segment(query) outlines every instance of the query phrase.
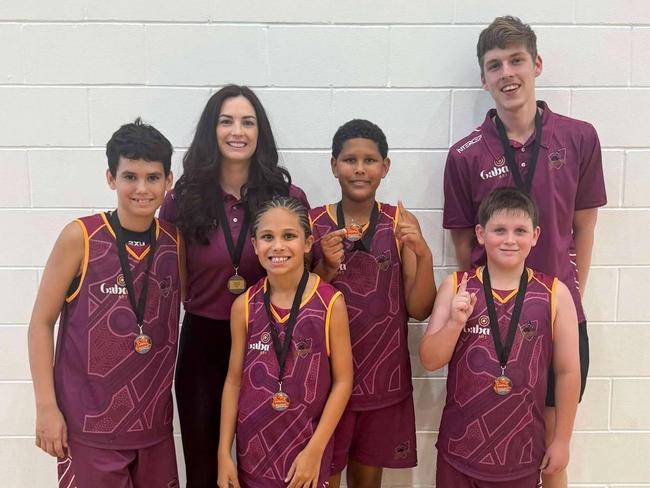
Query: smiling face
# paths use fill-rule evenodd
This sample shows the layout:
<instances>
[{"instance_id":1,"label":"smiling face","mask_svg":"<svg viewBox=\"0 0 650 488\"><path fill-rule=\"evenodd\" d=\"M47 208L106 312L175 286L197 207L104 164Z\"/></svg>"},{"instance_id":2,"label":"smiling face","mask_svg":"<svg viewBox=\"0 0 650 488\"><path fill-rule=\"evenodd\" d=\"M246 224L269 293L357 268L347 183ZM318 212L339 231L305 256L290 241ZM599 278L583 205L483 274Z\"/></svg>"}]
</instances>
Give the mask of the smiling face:
<instances>
[{"instance_id":1,"label":"smiling face","mask_svg":"<svg viewBox=\"0 0 650 488\"><path fill-rule=\"evenodd\" d=\"M511 111L515 111L527 104L535 103L535 79L542 73L542 59L538 54L534 60L524 45L513 45L504 49L494 48L487 51L484 55L481 78L483 88L490 93L498 109Z\"/></svg>"},{"instance_id":2,"label":"smiling face","mask_svg":"<svg viewBox=\"0 0 650 488\"><path fill-rule=\"evenodd\" d=\"M170 190L173 177L171 173L165 176L162 162L153 162L140 159L136 160L120 157L114 178L109 169L106 173L107 181L111 189L116 190L118 202L118 214L124 226L128 228L128 222L151 221L155 212L162 204L166 191Z\"/></svg>"},{"instance_id":3,"label":"smiling face","mask_svg":"<svg viewBox=\"0 0 650 488\"><path fill-rule=\"evenodd\" d=\"M217 122L216 130L217 146L224 161L250 161L257 147L258 135L259 133L256 114L254 107L243 95L225 99L221 107Z\"/></svg>"},{"instance_id":4,"label":"smiling face","mask_svg":"<svg viewBox=\"0 0 650 488\"><path fill-rule=\"evenodd\" d=\"M382 179L387 175L390 165L390 159L382 157L377 144L373 140L362 138L355 138L346 140L337 158L331 158L332 172L339 181L343 197L352 201L359 202L375 199L375 193Z\"/></svg>"},{"instance_id":5,"label":"smiling face","mask_svg":"<svg viewBox=\"0 0 650 488\"><path fill-rule=\"evenodd\" d=\"M521 211L502 210L493 214L484 227L476 225L476 234L478 242L485 247L489 265L493 264L503 269L509 269L521 266L538 240L540 227L534 227L530 216Z\"/></svg>"},{"instance_id":6,"label":"smiling face","mask_svg":"<svg viewBox=\"0 0 650 488\"><path fill-rule=\"evenodd\" d=\"M311 251L313 236L305 237L305 230L301 227L300 220L297 214L285 208L271 208L260 217L253 240L254 248L260 262L269 275L279 275L289 273L302 273L304 266L304 256Z\"/></svg>"}]
</instances>

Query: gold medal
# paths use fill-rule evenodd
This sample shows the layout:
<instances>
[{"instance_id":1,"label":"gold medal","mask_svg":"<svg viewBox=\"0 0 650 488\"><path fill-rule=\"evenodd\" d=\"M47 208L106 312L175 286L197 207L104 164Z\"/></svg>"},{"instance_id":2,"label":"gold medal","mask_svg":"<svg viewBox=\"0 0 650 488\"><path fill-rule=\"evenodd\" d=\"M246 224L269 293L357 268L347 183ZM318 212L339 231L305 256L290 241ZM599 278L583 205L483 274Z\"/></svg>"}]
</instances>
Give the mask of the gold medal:
<instances>
[{"instance_id":1,"label":"gold medal","mask_svg":"<svg viewBox=\"0 0 650 488\"><path fill-rule=\"evenodd\" d=\"M290 400L287 394L281 390L280 390L272 396L271 405L274 410L281 412L289 408L290 404Z\"/></svg>"},{"instance_id":2,"label":"gold medal","mask_svg":"<svg viewBox=\"0 0 650 488\"><path fill-rule=\"evenodd\" d=\"M234 275L233 275L228 279L227 286L228 290L233 294L238 295L242 293L246 290L246 280L240 275L236 271Z\"/></svg>"},{"instance_id":3,"label":"gold medal","mask_svg":"<svg viewBox=\"0 0 650 488\"><path fill-rule=\"evenodd\" d=\"M139 354L144 354L148 353L151 349L153 344L151 337L145 334L141 333L134 339L134 350Z\"/></svg>"},{"instance_id":4,"label":"gold medal","mask_svg":"<svg viewBox=\"0 0 650 488\"><path fill-rule=\"evenodd\" d=\"M496 378L494 382L493 388L496 394L501 395L508 395L512 390L512 381L506 376L502 374L502 375Z\"/></svg>"}]
</instances>

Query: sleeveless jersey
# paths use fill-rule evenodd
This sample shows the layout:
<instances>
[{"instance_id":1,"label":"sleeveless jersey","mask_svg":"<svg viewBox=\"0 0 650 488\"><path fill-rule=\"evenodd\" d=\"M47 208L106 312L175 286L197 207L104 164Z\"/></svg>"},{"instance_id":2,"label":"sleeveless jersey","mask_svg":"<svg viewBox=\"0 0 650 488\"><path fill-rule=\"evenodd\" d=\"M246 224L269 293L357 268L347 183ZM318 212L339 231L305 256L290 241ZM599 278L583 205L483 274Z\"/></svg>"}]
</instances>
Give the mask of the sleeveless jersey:
<instances>
[{"instance_id":1,"label":"sleeveless jersey","mask_svg":"<svg viewBox=\"0 0 650 488\"><path fill-rule=\"evenodd\" d=\"M294 459L305 447L315 431L331 389L331 374L329 358L329 324L332 306L341 293L317 277L316 284L301 304L298 320L295 325L285 368L282 389L290 398L290 408L281 412L271 409L271 398L278 390L279 365L274 351L268 318L264 303L265 278L246 291L246 302L247 342L240 391L237 426L237 447L239 479L243 486L265 488L286 487L284 480ZM324 486L330 474L330 466L333 446L331 440L322 457L318 487ZM280 342L284 341L285 332L281 324L285 323L289 315L280 318L275 309L272 309L279 328Z\"/></svg>"},{"instance_id":2,"label":"sleeveless jersey","mask_svg":"<svg viewBox=\"0 0 650 488\"><path fill-rule=\"evenodd\" d=\"M399 247L394 232L398 219L398 208L379 202L379 214L370 252L352 249L352 242L344 241L346 249L344 260L337 274L330 282L344 294L348 313L354 365L354 385L348 408L354 411L379 409L400 402L412 393L411 370L408 346L408 314L406 308ZM324 258L319 240L328 233L337 230L336 204L312 209L309 213L314 239L313 255L315 263Z\"/></svg>"},{"instance_id":3,"label":"sleeveless jersey","mask_svg":"<svg viewBox=\"0 0 650 488\"><path fill-rule=\"evenodd\" d=\"M139 354L134 349L134 339L140 333L130 305L117 251L115 233L104 214L97 214L76 220L83 232L85 249L82 273L78 286L67 298L62 311L56 349L54 376L58 404L66 420L70 438L93 447L116 449L132 449L152 445L171 435L173 411L171 391L179 326L180 292L177 230L173 225L156 220L157 245L150 273L143 332L151 337L154 346L147 354ZM141 291L148 260L149 246L138 256L131 247L126 247L137 298Z\"/></svg>"},{"instance_id":4,"label":"sleeveless jersey","mask_svg":"<svg viewBox=\"0 0 650 488\"><path fill-rule=\"evenodd\" d=\"M467 291L476 293L477 301L472 313L459 337L448 368L446 404L443 411L437 447L444 459L456 469L469 476L488 481L509 481L530 475L538 470L545 451L544 436L544 411L548 369L552 360L552 333L557 279L528 269L528 283L520 318L505 372L512 381L512 392L502 397L493 391L494 380L502 374L492 337L482 280L483 266L471 272L467 284ZM516 289L504 297L493 290L501 340L505 340L515 301ZM458 271L454 276L456 291L461 281L463 273Z\"/></svg>"}]
</instances>

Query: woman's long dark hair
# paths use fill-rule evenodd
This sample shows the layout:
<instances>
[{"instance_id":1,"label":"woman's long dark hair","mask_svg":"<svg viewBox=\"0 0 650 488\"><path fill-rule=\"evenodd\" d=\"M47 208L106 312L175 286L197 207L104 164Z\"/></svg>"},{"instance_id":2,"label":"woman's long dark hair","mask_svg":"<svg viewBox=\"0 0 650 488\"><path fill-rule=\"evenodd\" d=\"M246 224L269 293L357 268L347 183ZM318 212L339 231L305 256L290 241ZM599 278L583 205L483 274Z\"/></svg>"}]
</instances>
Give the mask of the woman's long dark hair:
<instances>
[{"instance_id":1,"label":"woman's long dark hair","mask_svg":"<svg viewBox=\"0 0 650 488\"><path fill-rule=\"evenodd\" d=\"M227 85L214 94L208 101L200 117L193 140L183 159L183 174L174 186L175 197L178 202L176 221L187 242L206 244L210 241L208 236L217 221L216 200L221 197L218 189L222 156L219 151L216 138L216 127L222 104L226 99L239 96L245 97L254 107L256 114L258 129L257 147L251 159L248 180L241 190L241 197L246 206L250 216L254 215L261 204L275 195L288 195L291 179L287 170L278 166L278 153L268 118L260 101L251 89L245 86Z\"/></svg>"}]
</instances>

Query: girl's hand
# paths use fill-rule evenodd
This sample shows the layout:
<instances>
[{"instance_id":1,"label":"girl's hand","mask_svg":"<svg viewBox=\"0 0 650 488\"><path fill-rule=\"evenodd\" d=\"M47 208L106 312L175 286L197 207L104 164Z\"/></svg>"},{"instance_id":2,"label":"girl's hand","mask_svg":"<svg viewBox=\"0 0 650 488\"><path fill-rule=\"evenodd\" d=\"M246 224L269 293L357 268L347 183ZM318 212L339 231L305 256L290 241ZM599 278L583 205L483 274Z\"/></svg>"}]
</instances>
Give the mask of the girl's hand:
<instances>
[{"instance_id":1,"label":"girl's hand","mask_svg":"<svg viewBox=\"0 0 650 488\"><path fill-rule=\"evenodd\" d=\"M418 220L412 213L405 209L401 201L398 201L398 207L400 215L399 221L396 227L395 235L398 241L412 250L416 256L421 257L426 256L430 250L422 234Z\"/></svg>"},{"instance_id":2,"label":"girl's hand","mask_svg":"<svg viewBox=\"0 0 650 488\"><path fill-rule=\"evenodd\" d=\"M52 406L37 408L36 422L35 445L54 457L64 458L68 447L67 436L67 426L64 418L57 405Z\"/></svg>"},{"instance_id":3,"label":"girl's hand","mask_svg":"<svg viewBox=\"0 0 650 488\"><path fill-rule=\"evenodd\" d=\"M454 296L452 300L451 307L450 321L460 327L464 326L468 319L472 313L477 300L476 294L467 292L468 273L464 272L458 291Z\"/></svg>"},{"instance_id":4,"label":"girl's hand","mask_svg":"<svg viewBox=\"0 0 650 488\"><path fill-rule=\"evenodd\" d=\"M344 229L339 229L329 233L321 238L320 243L324 259L324 264L329 268L333 270L338 271L341 263L343 262L344 254L344 250L343 239L345 238L346 230Z\"/></svg>"},{"instance_id":5,"label":"girl's hand","mask_svg":"<svg viewBox=\"0 0 650 488\"><path fill-rule=\"evenodd\" d=\"M322 457L322 453L307 447L297 455L288 472L285 482L289 482L288 488L317 488Z\"/></svg>"},{"instance_id":6,"label":"girl's hand","mask_svg":"<svg viewBox=\"0 0 650 488\"><path fill-rule=\"evenodd\" d=\"M240 488L237 475L237 469L230 455L225 456L219 456L218 461L218 479L217 484L219 488Z\"/></svg>"}]
</instances>

